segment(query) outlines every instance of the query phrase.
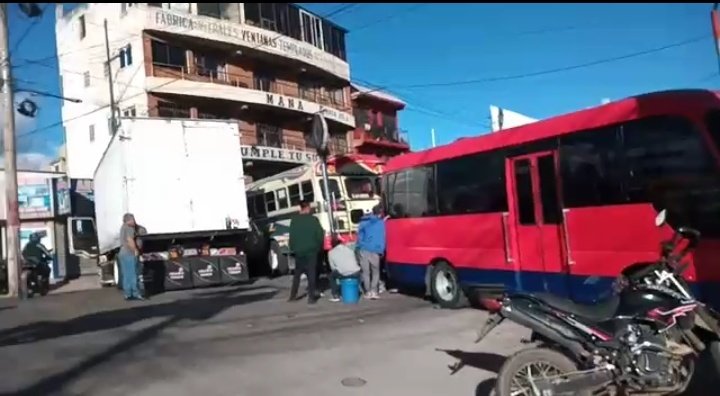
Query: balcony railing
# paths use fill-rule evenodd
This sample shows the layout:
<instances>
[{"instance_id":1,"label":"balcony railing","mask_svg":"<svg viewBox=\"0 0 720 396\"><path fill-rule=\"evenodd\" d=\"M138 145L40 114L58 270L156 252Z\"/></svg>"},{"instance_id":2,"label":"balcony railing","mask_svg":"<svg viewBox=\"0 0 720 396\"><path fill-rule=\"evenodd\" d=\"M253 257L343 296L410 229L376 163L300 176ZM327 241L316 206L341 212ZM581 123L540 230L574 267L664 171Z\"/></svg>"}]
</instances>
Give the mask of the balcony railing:
<instances>
[{"instance_id":1,"label":"balcony railing","mask_svg":"<svg viewBox=\"0 0 720 396\"><path fill-rule=\"evenodd\" d=\"M409 141L407 132L399 130L386 128L374 127L369 131L356 131L354 134L355 139L365 141L377 141L404 144L409 146Z\"/></svg>"},{"instance_id":2,"label":"balcony railing","mask_svg":"<svg viewBox=\"0 0 720 396\"><path fill-rule=\"evenodd\" d=\"M348 113L352 111L351 107L346 103L339 103L337 96L328 95L320 89L315 88L311 89L303 88L294 83L279 81L259 76L242 75L229 73L223 68L209 69L197 66L190 70L185 66L168 65L157 63L152 63L152 76L159 77L174 78L191 81L204 82L258 90L310 101Z\"/></svg>"}]
</instances>

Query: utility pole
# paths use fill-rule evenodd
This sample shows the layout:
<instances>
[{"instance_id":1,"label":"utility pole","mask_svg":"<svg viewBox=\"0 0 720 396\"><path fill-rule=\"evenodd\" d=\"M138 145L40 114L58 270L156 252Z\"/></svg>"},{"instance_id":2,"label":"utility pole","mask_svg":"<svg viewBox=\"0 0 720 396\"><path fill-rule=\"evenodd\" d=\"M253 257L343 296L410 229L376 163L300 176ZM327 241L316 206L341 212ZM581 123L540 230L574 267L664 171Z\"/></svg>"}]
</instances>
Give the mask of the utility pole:
<instances>
[{"instance_id":1,"label":"utility pole","mask_svg":"<svg viewBox=\"0 0 720 396\"><path fill-rule=\"evenodd\" d=\"M435 131L433 127L431 130L431 144L433 148L437 146L436 145Z\"/></svg>"},{"instance_id":2,"label":"utility pole","mask_svg":"<svg viewBox=\"0 0 720 396\"><path fill-rule=\"evenodd\" d=\"M3 145L5 176L7 247L8 289L10 297L26 296L25 289L26 285L20 282L20 248L19 237L20 225L18 199L18 187L16 165L14 102L12 82L11 63L9 49L7 4L0 4L0 59L3 63L0 67L0 77L2 81L2 101L4 106Z\"/></svg>"},{"instance_id":3,"label":"utility pole","mask_svg":"<svg viewBox=\"0 0 720 396\"><path fill-rule=\"evenodd\" d=\"M112 59L110 53L110 47L108 35L108 23L106 18L104 21L105 47L106 45L106 56L107 58L105 66L108 74L109 90L110 109L111 113L110 120L110 131L111 135L115 134L117 126L116 115L116 109L114 95L114 91L113 74L111 64Z\"/></svg>"}]
</instances>

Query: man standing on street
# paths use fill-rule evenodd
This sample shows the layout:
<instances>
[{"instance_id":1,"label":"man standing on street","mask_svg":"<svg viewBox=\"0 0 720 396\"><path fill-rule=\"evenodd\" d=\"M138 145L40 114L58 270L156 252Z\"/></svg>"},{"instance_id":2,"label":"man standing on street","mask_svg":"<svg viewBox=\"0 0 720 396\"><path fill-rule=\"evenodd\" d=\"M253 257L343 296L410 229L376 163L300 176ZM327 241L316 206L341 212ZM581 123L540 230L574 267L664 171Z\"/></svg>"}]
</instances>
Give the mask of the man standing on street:
<instances>
[{"instance_id":1,"label":"man standing on street","mask_svg":"<svg viewBox=\"0 0 720 396\"><path fill-rule=\"evenodd\" d=\"M119 262L122 275L122 284L125 297L126 300L144 300L140 293L138 285L138 263L139 249L136 242L136 223L133 215L127 212L123 217L123 224L120 230L120 238L121 246L118 257Z\"/></svg>"},{"instance_id":2,"label":"man standing on street","mask_svg":"<svg viewBox=\"0 0 720 396\"><path fill-rule=\"evenodd\" d=\"M308 284L308 304L315 304L319 298L316 291L316 275L318 258L322 249L324 238L324 231L318 219L311 214L310 202L304 201L300 204L300 213L291 220L289 234L289 247L295 258L295 267L289 301L296 301L301 275L305 272Z\"/></svg>"},{"instance_id":3,"label":"man standing on street","mask_svg":"<svg viewBox=\"0 0 720 396\"><path fill-rule=\"evenodd\" d=\"M362 269L363 285L366 293L365 297L371 299L379 299L380 257L385 253L385 226L383 218L381 216L382 208L378 205L372 208L372 213L362 218L358 230L358 237L357 246L359 257L360 265Z\"/></svg>"}]
</instances>

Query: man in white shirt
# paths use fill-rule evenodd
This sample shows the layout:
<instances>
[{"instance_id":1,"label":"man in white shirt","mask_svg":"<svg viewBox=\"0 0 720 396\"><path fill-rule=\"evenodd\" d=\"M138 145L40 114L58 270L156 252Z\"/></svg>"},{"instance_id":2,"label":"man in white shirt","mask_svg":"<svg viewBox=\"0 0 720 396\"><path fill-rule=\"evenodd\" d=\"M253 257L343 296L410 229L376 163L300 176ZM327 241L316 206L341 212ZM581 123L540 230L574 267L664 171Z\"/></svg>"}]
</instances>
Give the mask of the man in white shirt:
<instances>
[{"instance_id":1,"label":"man in white shirt","mask_svg":"<svg viewBox=\"0 0 720 396\"><path fill-rule=\"evenodd\" d=\"M340 280L346 278L359 278L361 269L357 261L355 251L336 238L332 238L332 248L328 254L328 259L331 271L329 278L332 297L331 295L330 301L336 302L340 301Z\"/></svg>"}]
</instances>

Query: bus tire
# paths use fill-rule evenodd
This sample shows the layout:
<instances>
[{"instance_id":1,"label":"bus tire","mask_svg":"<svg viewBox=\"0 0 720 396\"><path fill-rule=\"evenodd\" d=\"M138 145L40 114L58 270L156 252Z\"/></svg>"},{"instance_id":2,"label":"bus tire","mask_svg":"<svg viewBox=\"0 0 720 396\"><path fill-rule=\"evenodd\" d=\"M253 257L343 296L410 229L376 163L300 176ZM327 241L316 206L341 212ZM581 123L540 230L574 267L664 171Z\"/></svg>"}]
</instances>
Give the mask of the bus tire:
<instances>
[{"instance_id":1,"label":"bus tire","mask_svg":"<svg viewBox=\"0 0 720 396\"><path fill-rule=\"evenodd\" d=\"M441 262L434 265L431 270L430 277L430 288L431 294L435 302L441 307L447 309L455 309L464 306L465 300L464 292L460 286L459 280L456 272L452 266L445 262Z\"/></svg>"},{"instance_id":2,"label":"bus tire","mask_svg":"<svg viewBox=\"0 0 720 396\"><path fill-rule=\"evenodd\" d=\"M270 247L268 253L268 263L271 272L273 272L279 276L283 276L289 274L289 269L288 256L282 253L279 244L274 240L270 242ZM277 266L273 271L272 265L273 255L277 261Z\"/></svg>"}]
</instances>

